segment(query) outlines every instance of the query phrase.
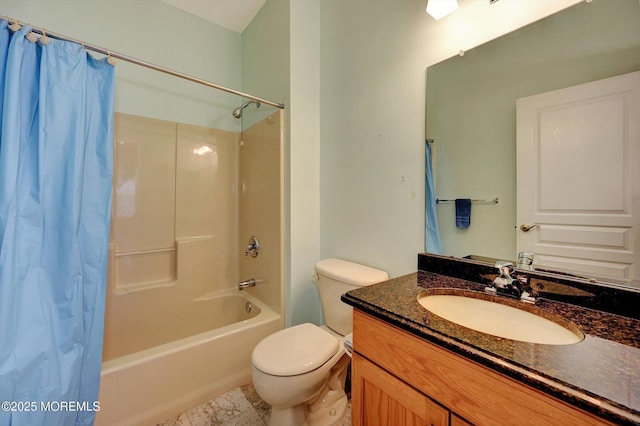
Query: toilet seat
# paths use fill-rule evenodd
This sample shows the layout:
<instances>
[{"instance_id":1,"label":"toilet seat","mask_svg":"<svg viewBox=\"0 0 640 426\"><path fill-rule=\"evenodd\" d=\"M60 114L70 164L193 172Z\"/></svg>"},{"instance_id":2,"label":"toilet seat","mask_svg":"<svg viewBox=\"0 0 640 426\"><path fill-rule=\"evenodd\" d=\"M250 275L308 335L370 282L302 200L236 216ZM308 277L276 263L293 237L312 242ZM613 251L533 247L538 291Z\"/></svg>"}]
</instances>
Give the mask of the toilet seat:
<instances>
[{"instance_id":1,"label":"toilet seat","mask_svg":"<svg viewBox=\"0 0 640 426\"><path fill-rule=\"evenodd\" d=\"M305 323L279 331L263 339L255 348L252 354L252 363L259 370L267 374L278 376L293 376L307 373L320 367L338 352L341 346L336 338L316 325L309 323Z\"/></svg>"}]
</instances>

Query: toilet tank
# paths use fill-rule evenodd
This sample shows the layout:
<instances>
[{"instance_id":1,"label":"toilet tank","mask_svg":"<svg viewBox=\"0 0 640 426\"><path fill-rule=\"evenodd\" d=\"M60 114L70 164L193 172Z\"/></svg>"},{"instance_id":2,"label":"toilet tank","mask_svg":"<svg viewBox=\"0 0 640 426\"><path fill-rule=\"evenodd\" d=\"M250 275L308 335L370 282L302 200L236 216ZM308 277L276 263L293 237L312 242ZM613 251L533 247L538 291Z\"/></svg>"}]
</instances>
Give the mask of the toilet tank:
<instances>
[{"instance_id":1,"label":"toilet tank","mask_svg":"<svg viewBox=\"0 0 640 426\"><path fill-rule=\"evenodd\" d=\"M352 308L340 300L341 296L346 292L360 287L388 280L389 276L386 272L358 264L339 259L325 259L316 263L315 268L325 322L326 326L343 336L352 332Z\"/></svg>"}]
</instances>

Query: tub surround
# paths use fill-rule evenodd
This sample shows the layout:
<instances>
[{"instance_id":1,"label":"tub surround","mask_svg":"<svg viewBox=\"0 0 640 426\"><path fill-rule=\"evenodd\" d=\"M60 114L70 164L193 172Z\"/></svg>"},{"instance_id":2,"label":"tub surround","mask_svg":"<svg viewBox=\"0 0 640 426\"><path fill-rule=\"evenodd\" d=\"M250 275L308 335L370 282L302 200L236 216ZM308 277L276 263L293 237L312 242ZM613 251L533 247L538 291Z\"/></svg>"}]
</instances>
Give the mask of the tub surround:
<instances>
[{"instance_id":1,"label":"tub surround","mask_svg":"<svg viewBox=\"0 0 640 426\"><path fill-rule=\"evenodd\" d=\"M342 296L342 300L356 309L468 359L606 420L619 424L640 424L640 320L630 307L638 305L639 293L620 288L595 286L585 281L536 272L529 273L532 285L538 283L543 290L535 306L501 296L493 296L484 293L486 281L495 275L495 269L481 262L423 254L418 259L419 271L378 284L351 291ZM544 316L551 318L562 318L565 325L574 325L584 332L585 338L582 342L571 345L544 345L515 341L492 336L459 326L430 313L420 306L415 297L424 291L434 294L445 293L450 294L471 292L476 296L528 310L542 311Z\"/></svg>"},{"instance_id":2,"label":"tub surround","mask_svg":"<svg viewBox=\"0 0 640 426\"><path fill-rule=\"evenodd\" d=\"M96 425L137 425L162 420L247 382L251 371L251 351L260 340L284 327L283 246L282 114L278 111L240 133L116 113L115 146L117 168L114 172L114 198L107 291L102 371L100 393L101 410L96 417ZM258 235L263 249L258 258L242 257L247 240L250 235ZM257 279L257 286L239 293L237 287L240 277ZM248 303L253 307L247 314Z\"/></svg>"}]
</instances>

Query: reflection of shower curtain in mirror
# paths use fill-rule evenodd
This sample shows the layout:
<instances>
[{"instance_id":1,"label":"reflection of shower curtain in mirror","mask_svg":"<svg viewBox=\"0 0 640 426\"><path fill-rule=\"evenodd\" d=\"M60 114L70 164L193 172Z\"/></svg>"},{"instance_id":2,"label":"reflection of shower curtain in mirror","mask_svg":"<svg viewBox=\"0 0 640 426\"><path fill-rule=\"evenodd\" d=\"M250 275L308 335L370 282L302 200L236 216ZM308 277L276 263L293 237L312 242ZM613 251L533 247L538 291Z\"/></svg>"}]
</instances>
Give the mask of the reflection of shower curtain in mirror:
<instances>
[{"instance_id":1,"label":"reflection of shower curtain in mirror","mask_svg":"<svg viewBox=\"0 0 640 426\"><path fill-rule=\"evenodd\" d=\"M0 20L0 94L1 98L0 152L0 401L5 401L0 412L0 425L91 425L99 405L97 400L100 379L113 155L113 110L114 68L104 60L94 60L81 45L54 39L47 44L29 41L27 26L12 34L5 21Z\"/></svg>"},{"instance_id":2,"label":"reflection of shower curtain in mirror","mask_svg":"<svg viewBox=\"0 0 640 426\"><path fill-rule=\"evenodd\" d=\"M436 206L435 184L433 170L433 149L431 140L427 140L425 150L425 183L426 181L425 190L425 250L430 253L441 254L441 243L438 225Z\"/></svg>"}]
</instances>

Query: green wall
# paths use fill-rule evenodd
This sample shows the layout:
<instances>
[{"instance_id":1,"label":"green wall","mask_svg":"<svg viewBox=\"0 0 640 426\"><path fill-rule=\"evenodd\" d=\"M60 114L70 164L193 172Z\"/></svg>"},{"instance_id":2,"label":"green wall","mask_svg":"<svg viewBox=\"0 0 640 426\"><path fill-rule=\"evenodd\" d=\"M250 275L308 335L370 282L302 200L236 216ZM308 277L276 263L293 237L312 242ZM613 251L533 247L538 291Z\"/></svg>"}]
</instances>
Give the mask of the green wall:
<instances>
[{"instance_id":1,"label":"green wall","mask_svg":"<svg viewBox=\"0 0 640 426\"><path fill-rule=\"evenodd\" d=\"M241 65L241 35L216 25L157 0L120 0L98 1L74 0L55 1L45 0L3 0L0 14L25 22L130 56L241 91L242 82ZM222 92L118 60L116 67L116 92L115 107L117 111L186 123L239 131L241 124L230 115L239 101L237 96Z\"/></svg>"},{"instance_id":2,"label":"green wall","mask_svg":"<svg viewBox=\"0 0 640 426\"><path fill-rule=\"evenodd\" d=\"M506 259L515 259L516 215L516 99L561 88L640 70L640 10L637 0L617 0L582 3L455 57L427 68L427 137L435 139L437 197L444 198L500 199L499 204L472 204L471 227L464 230L455 228L455 208L453 204L440 204L437 209L444 254L459 256L474 254Z\"/></svg>"}]
</instances>

